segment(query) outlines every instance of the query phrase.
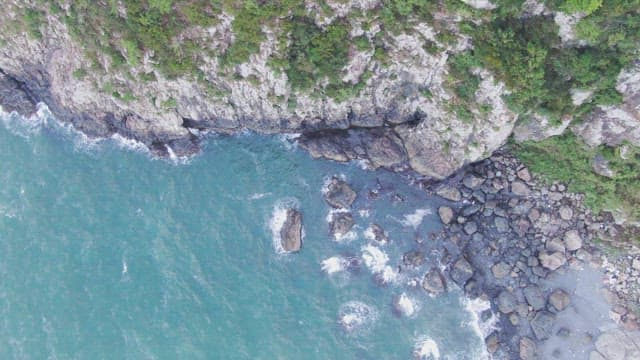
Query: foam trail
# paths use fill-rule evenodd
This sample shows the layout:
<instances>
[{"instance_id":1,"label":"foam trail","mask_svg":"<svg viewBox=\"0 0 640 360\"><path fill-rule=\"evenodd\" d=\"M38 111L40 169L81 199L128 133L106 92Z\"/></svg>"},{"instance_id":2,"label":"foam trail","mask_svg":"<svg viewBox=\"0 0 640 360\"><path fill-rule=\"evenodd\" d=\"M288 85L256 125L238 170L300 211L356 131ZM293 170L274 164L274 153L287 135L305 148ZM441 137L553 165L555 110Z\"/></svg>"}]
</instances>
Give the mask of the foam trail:
<instances>
[{"instance_id":1,"label":"foam trail","mask_svg":"<svg viewBox=\"0 0 640 360\"><path fill-rule=\"evenodd\" d=\"M339 256L334 256L321 261L321 270L330 275L336 273L344 271L347 267L348 263L347 260Z\"/></svg>"},{"instance_id":2,"label":"foam trail","mask_svg":"<svg viewBox=\"0 0 640 360\"><path fill-rule=\"evenodd\" d=\"M475 358L484 360L491 358L487 351L486 346L484 346L484 339L493 331L497 329L496 325L498 320L497 315L492 313L490 318L483 322L481 319L481 314L485 311L491 309L491 303L487 300L479 298L472 299L466 298L461 298L462 304L466 311L470 314L471 318L469 325L481 341L483 345L478 354L475 354Z\"/></svg>"},{"instance_id":3,"label":"foam trail","mask_svg":"<svg viewBox=\"0 0 640 360\"><path fill-rule=\"evenodd\" d=\"M369 244L362 247L362 257L365 264L371 271L374 274L380 275L383 283L389 283L395 281L398 274L391 266L387 265L389 258L387 254L379 248L373 245Z\"/></svg>"},{"instance_id":4,"label":"foam trail","mask_svg":"<svg viewBox=\"0 0 640 360\"><path fill-rule=\"evenodd\" d=\"M410 214L404 216L404 220L400 221L402 225L416 229L420 226L425 216L429 215L433 212L429 209L424 208L422 209L416 209L414 213Z\"/></svg>"}]
</instances>

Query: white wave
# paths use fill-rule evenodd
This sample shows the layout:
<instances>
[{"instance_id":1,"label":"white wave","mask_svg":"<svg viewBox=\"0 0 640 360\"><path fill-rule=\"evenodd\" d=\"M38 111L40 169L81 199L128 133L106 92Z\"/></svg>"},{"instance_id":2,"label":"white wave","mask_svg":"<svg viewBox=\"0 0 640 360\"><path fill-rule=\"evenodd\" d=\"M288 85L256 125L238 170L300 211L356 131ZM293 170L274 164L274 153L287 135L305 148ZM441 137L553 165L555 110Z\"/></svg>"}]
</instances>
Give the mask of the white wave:
<instances>
[{"instance_id":1,"label":"white wave","mask_svg":"<svg viewBox=\"0 0 640 360\"><path fill-rule=\"evenodd\" d=\"M321 261L321 269L325 272L330 275L336 273L344 271L348 265L348 260L342 257L338 256L334 256Z\"/></svg>"},{"instance_id":2,"label":"white wave","mask_svg":"<svg viewBox=\"0 0 640 360\"><path fill-rule=\"evenodd\" d=\"M338 317L338 322L346 332L353 333L362 330L366 330L377 320L378 316L377 310L374 307L359 301L351 301L340 306Z\"/></svg>"},{"instance_id":3,"label":"white wave","mask_svg":"<svg viewBox=\"0 0 640 360\"><path fill-rule=\"evenodd\" d=\"M425 216L429 215L433 212L429 209L424 208L422 209L416 209L414 213L410 214L404 216L404 220L400 221L403 226L412 227L416 230L419 225L420 226Z\"/></svg>"},{"instance_id":4,"label":"white wave","mask_svg":"<svg viewBox=\"0 0 640 360\"><path fill-rule=\"evenodd\" d=\"M496 325L498 320L496 314L492 313L490 318L483 322L480 315L485 311L491 309L491 304L488 300L480 298L471 299L464 297L461 300L463 306L469 314L471 318L468 325L470 326L481 341L482 347L478 354L476 354L475 358L480 359L490 359L490 356L487 351L484 340L490 333L497 329Z\"/></svg>"},{"instance_id":5,"label":"white wave","mask_svg":"<svg viewBox=\"0 0 640 360\"><path fill-rule=\"evenodd\" d=\"M365 264L371 271L372 273L380 276L383 283L389 283L395 281L398 275L397 271L387 264L389 258L387 254L379 248L371 244L367 244L361 248L362 252L362 257Z\"/></svg>"},{"instance_id":6,"label":"white wave","mask_svg":"<svg viewBox=\"0 0 640 360\"><path fill-rule=\"evenodd\" d=\"M420 303L415 299L410 297L404 292L394 300L394 305L396 310L404 316L408 317L412 317L419 311L420 307Z\"/></svg>"},{"instance_id":7,"label":"white wave","mask_svg":"<svg viewBox=\"0 0 640 360\"><path fill-rule=\"evenodd\" d=\"M138 151L148 153L150 153L148 147L143 143L131 138L127 138L117 133L115 133L109 138L113 144L122 149L134 151Z\"/></svg>"},{"instance_id":8,"label":"white wave","mask_svg":"<svg viewBox=\"0 0 640 360\"><path fill-rule=\"evenodd\" d=\"M333 239L337 242L343 243L350 242L358 238L357 230L356 232L357 226L355 225L349 232L343 234L335 233L333 235ZM337 214L350 212L348 209L334 209L330 209L325 218L325 220L328 224L332 223L334 218Z\"/></svg>"},{"instance_id":9,"label":"white wave","mask_svg":"<svg viewBox=\"0 0 640 360\"><path fill-rule=\"evenodd\" d=\"M367 209L361 209L363 210L359 210L358 213L362 218L369 218L370 216L370 211Z\"/></svg>"},{"instance_id":10,"label":"white wave","mask_svg":"<svg viewBox=\"0 0 640 360\"><path fill-rule=\"evenodd\" d=\"M290 208L298 208L298 203L297 199L293 198L285 198L277 201L274 205L271 217L269 220L268 226L271 230L274 249L278 254L285 254L286 252L282 245L280 232L287 218L287 210ZM304 231L302 235L304 238Z\"/></svg>"},{"instance_id":11,"label":"white wave","mask_svg":"<svg viewBox=\"0 0 640 360\"><path fill-rule=\"evenodd\" d=\"M341 173L341 174L334 175L330 176L326 176L323 180L323 184L321 188L322 195L326 195L328 193L329 187L333 179L333 178L337 178L341 180L346 182L347 180L346 175Z\"/></svg>"},{"instance_id":12,"label":"white wave","mask_svg":"<svg viewBox=\"0 0 640 360\"><path fill-rule=\"evenodd\" d=\"M281 143L284 145L285 149L290 150L294 150L297 146L297 142L296 140L302 135L299 133L283 133L285 134L280 134L278 137Z\"/></svg>"},{"instance_id":13,"label":"white wave","mask_svg":"<svg viewBox=\"0 0 640 360\"><path fill-rule=\"evenodd\" d=\"M414 351L414 358L422 360L436 360L440 359L440 353L438 345L433 339L427 336L422 336L424 337L419 338L416 344Z\"/></svg>"},{"instance_id":14,"label":"white wave","mask_svg":"<svg viewBox=\"0 0 640 360\"><path fill-rule=\"evenodd\" d=\"M121 273L122 275L126 275L128 272L128 265L125 258L123 256L122 263L122 269Z\"/></svg>"},{"instance_id":15,"label":"white wave","mask_svg":"<svg viewBox=\"0 0 640 360\"><path fill-rule=\"evenodd\" d=\"M272 194L273 193L269 192L267 193L253 193L253 194L249 196L249 200L258 200L263 198Z\"/></svg>"}]
</instances>

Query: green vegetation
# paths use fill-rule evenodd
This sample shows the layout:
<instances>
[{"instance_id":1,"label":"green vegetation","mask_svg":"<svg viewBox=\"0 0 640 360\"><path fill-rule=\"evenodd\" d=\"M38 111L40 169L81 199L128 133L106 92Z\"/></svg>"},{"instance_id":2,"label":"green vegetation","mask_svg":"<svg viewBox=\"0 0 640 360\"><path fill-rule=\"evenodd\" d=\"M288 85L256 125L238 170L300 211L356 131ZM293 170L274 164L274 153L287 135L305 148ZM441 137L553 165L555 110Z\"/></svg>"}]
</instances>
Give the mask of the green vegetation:
<instances>
[{"instance_id":1,"label":"green vegetation","mask_svg":"<svg viewBox=\"0 0 640 360\"><path fill-rule=\"evenodd\" d=\"M588 147L573 135L569 134L550 138L539 142L528 142L514 146L517 156L534 172L540 174L548 181L559 181L567 184L570 191L585 194L585 204L595 211L622 209L634 220L640 221L640 209L638 205L640 201L640 148L628 145L624 147L626 153L622 153L623 146L615 148L603 146L593 149ZM593 171L592 166L594 159L598 155L608 161L608 167L615 173L611 179L597 174Z\"/></svg>"},{"instance_id":2,"label":"green vegetation","mask_svg":"<svg viewBox=\"0 0 640 360\"><path fill-rule=\"evenodd\" d=\"M24 15L24 21L29 35L36 39L41 39L43 35L42 34L40 28L42 24L46 21L44 12L34 9L30 8L26 8Z\"/></svg>"}]
</instances>

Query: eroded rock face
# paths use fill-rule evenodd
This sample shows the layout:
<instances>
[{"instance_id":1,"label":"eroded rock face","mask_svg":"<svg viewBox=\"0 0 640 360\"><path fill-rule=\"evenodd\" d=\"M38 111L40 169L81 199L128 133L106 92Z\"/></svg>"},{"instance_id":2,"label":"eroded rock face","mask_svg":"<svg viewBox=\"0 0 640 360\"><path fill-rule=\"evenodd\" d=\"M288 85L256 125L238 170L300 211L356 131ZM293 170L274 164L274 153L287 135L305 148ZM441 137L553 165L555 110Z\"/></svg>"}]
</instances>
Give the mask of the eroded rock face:
<instances>
[{"instance_id":1,"label":"eroded rock face","mask_svg":"<svg viewBox=\"0 0 640 360\"><path fill-rule=\"evenodd\" d=\"M347 209L352 205L356 198L356 194L346 182L337 178L333 178L329 184L325 195L325 199L329 205L335 208L340 209Z\"/></svg>"},{"instance_id":2,"label":"eroded rock face","mask_svg":"<svg viewBox=\"0 0 640 360\"><path fill-rule=\"evenodd\" d=\"M280 231L281 243L284 250L288 252L296 252L300 251L302 244L302 214L298 211L294 209L288 209L286 219Z\"/></svg>"}]
</instances>

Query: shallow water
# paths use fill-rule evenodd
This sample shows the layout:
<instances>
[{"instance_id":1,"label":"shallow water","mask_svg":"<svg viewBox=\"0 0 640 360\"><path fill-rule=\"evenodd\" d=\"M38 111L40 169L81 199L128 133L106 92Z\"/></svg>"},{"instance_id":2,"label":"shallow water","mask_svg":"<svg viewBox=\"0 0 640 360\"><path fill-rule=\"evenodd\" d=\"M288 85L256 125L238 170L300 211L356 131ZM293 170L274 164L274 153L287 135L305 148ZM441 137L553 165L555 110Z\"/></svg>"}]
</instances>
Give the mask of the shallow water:
<instances>
[{"instance_id":1,"label":"shallow water","mask_svg":"<svg viewBox=\"0 0 640 360\"><path fill-rule=\"evenodd\" d=\"M282 138L245 134L234 138L211 136L202 154L183 164L150 158L144 151L127 149L117 140L91 142L43 115L27 121L14 115L0 114L0 346L0 359L214 359L411 359L417 349L444 359L475 359L482 356L482 344L459 290L433 300L424 291L405 286L416 274L396 272L402 253L413 248L417 238L428 242L428 234L440 229L433 209L437 203L393 173L365 171L356 165L314 160ZM331 175L344 176L358 193L354 214L357 224L353 234L339 241L329 238L327 220L329 208L322 198L322 186ZM303 212L305 236L300 254L280 254L275 246L272 231L274 216L283 205L293 204ZM373 220L389 231L390 243L371 250L365 231ZM370 259L356 271L347 270L340 260L349 257L361 258ZM392 277L381 287L371 273L386 265ZM401 294L404 314L392 311L392 301ZM369 199L368 191L379 187L378 199ZM385 265L379 257L380 252L389 258ZM400 193L404 201L395 200Z\"/></svg>"}]
</instances>

